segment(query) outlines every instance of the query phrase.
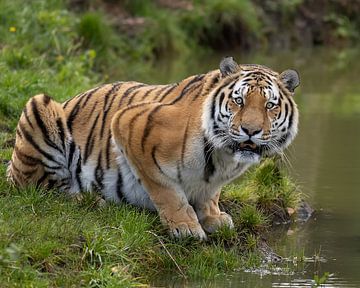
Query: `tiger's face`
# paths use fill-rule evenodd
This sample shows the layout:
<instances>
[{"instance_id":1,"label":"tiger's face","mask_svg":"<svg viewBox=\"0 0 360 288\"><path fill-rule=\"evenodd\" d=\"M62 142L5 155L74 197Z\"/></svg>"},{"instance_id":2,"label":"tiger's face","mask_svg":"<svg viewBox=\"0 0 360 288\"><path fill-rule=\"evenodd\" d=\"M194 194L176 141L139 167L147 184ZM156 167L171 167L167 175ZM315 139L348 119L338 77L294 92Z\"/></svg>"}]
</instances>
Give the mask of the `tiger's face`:
<instances>
[{"instance_id":1,"label":"tiger's face","mask_svg":"<svg viewBox=\"0 0 360 288\"><path fill-rule=\"evenodd\" d=\"M293 70L287 70L279 74L264 66L252 65L237 65L232 59L225 58L220 66L221 73L224 79L220 89L214 93L211 132L211 139L213 139L214 146L224 148L231 152L237 161L247 163L256 163L263 157L281 153L291 142L297 133L298 113L293 97L293 92L299 83L298 73ZM224 64L224 60L230 62Z\"/></svg>"}]
</instances>

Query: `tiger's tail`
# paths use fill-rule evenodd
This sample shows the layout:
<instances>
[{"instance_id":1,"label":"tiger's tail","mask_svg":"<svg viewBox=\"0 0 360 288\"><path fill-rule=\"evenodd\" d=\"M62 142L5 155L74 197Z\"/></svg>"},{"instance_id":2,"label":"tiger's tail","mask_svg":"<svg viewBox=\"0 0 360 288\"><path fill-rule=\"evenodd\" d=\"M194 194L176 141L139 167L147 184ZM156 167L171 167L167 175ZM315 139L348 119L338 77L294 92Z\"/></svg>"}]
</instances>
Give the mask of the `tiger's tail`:
<instances>
[{"instance_id":1,"label":"tiger's tail","mask_svg":"<svg viewBox=\"0 0 360 288\"><path fill-rule=\"evenodd\" d=\"M47 95L41 94L33 97L28 101L23 111L16 129L16 134L15 147L7 169L7 176L8 180L18 186L23 187L30 184L50 188L55 187L69 189L71 184L71 163L74 157L80 157L75 152L74 144L71 139L71 135L67 127L65 115L62 106Z\"/></svg>"}]
</instances>

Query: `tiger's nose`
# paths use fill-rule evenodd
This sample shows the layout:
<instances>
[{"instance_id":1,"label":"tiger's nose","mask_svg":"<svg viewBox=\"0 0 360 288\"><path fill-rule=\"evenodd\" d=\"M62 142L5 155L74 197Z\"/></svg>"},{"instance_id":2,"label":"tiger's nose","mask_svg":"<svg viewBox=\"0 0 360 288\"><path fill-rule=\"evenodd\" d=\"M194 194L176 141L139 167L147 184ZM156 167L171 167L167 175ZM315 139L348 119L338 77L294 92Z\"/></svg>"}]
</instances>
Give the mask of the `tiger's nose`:
<instances>
[{"instance_id":1,"label":"tiger's nose","mask_svg":"<svg viewBox=\"0 0 360 288\"><path fill-rule=\"evenodd\" d=\"M241 126L241 129L249 136L253 136L261 132L262 130L261 128L259 129L247 127Z\"/></svg>"}]
</instances>

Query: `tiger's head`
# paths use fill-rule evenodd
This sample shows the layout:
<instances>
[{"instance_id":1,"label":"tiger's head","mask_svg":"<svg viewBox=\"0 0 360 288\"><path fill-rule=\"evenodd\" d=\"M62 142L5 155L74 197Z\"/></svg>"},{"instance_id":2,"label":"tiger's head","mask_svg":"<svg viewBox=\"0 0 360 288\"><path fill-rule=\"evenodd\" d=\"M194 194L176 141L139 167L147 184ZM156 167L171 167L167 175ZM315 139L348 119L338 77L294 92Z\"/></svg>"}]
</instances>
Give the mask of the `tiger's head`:
<instances>
[{"instance_id":1,"label":"tiger's head","mask_svg":"<svg viewBox=\"0 0 360 288\"><path fill-rule=\"evenodd\" d=\"M218 84L210 91L204 116L205 130L212 144L217 148L223 148L232 153L236 161L247 163L256 163L264 156L269 156L283 151L292 141L297 134L298 120L298 111L293 98L295 88L300 84L298 73L293 70L287 70L279 74L264 66L258 65L238 65L231 57L227 57L220 64L220 78Z\"/></svg>"}]
</instances>

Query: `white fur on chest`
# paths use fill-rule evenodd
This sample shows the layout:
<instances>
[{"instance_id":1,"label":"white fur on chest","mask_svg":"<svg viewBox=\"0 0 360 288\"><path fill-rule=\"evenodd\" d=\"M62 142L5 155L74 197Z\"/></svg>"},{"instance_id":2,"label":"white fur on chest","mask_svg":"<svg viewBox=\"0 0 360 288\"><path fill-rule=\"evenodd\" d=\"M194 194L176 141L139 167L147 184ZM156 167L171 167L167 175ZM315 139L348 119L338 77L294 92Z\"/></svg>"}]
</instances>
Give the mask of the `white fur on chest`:
<instances>
[{"instance_id":1,"label":"white fur on chest","mask_svg":"<svg viewBox=\"0 0 360 288\"><path fill-rule=\"evenodd\" d=\"M204 153L201 145L196 145L196 147L191 147L190 152L185 154L183 163L177 162L161 167L165 175L161 181L166 182L171 186L181 195L185 195L190 204L202 203L210 198L223 186L238 177L248 169L253 163L242 163L238 162L233 154L220 150L216 150L212 152L210 160L214 168L211 174L206 177L205 172L206 162L204 158ZM141 184L141 179L136 172L127 161L125 156L121 152L121 147L116 147L115 151L118 155L117 160L123 179L122 190L127 201L132 204L153 210L155 208L147 192Z\"/></svg>"},{"instance_id":2,"label":"white fur on chest","mask_svg":"<svg viewBox=\"0 0 360 288\"><path fill-rule=\"evenodd\" d=\"M205 165L205 160L198 160L199 164L197 167L185 166L185 168L182 172L182 182L181 184L186 195L189 201L194 203L198 202L202 202L211 197L226 184L243 174L251 165L250 163L240 163L234 160L233 156L226 153L217 151L212 154L212 158L211 160L214 167L213 173L207 178L204 171Z\"/></svg>"}]
</instances>

